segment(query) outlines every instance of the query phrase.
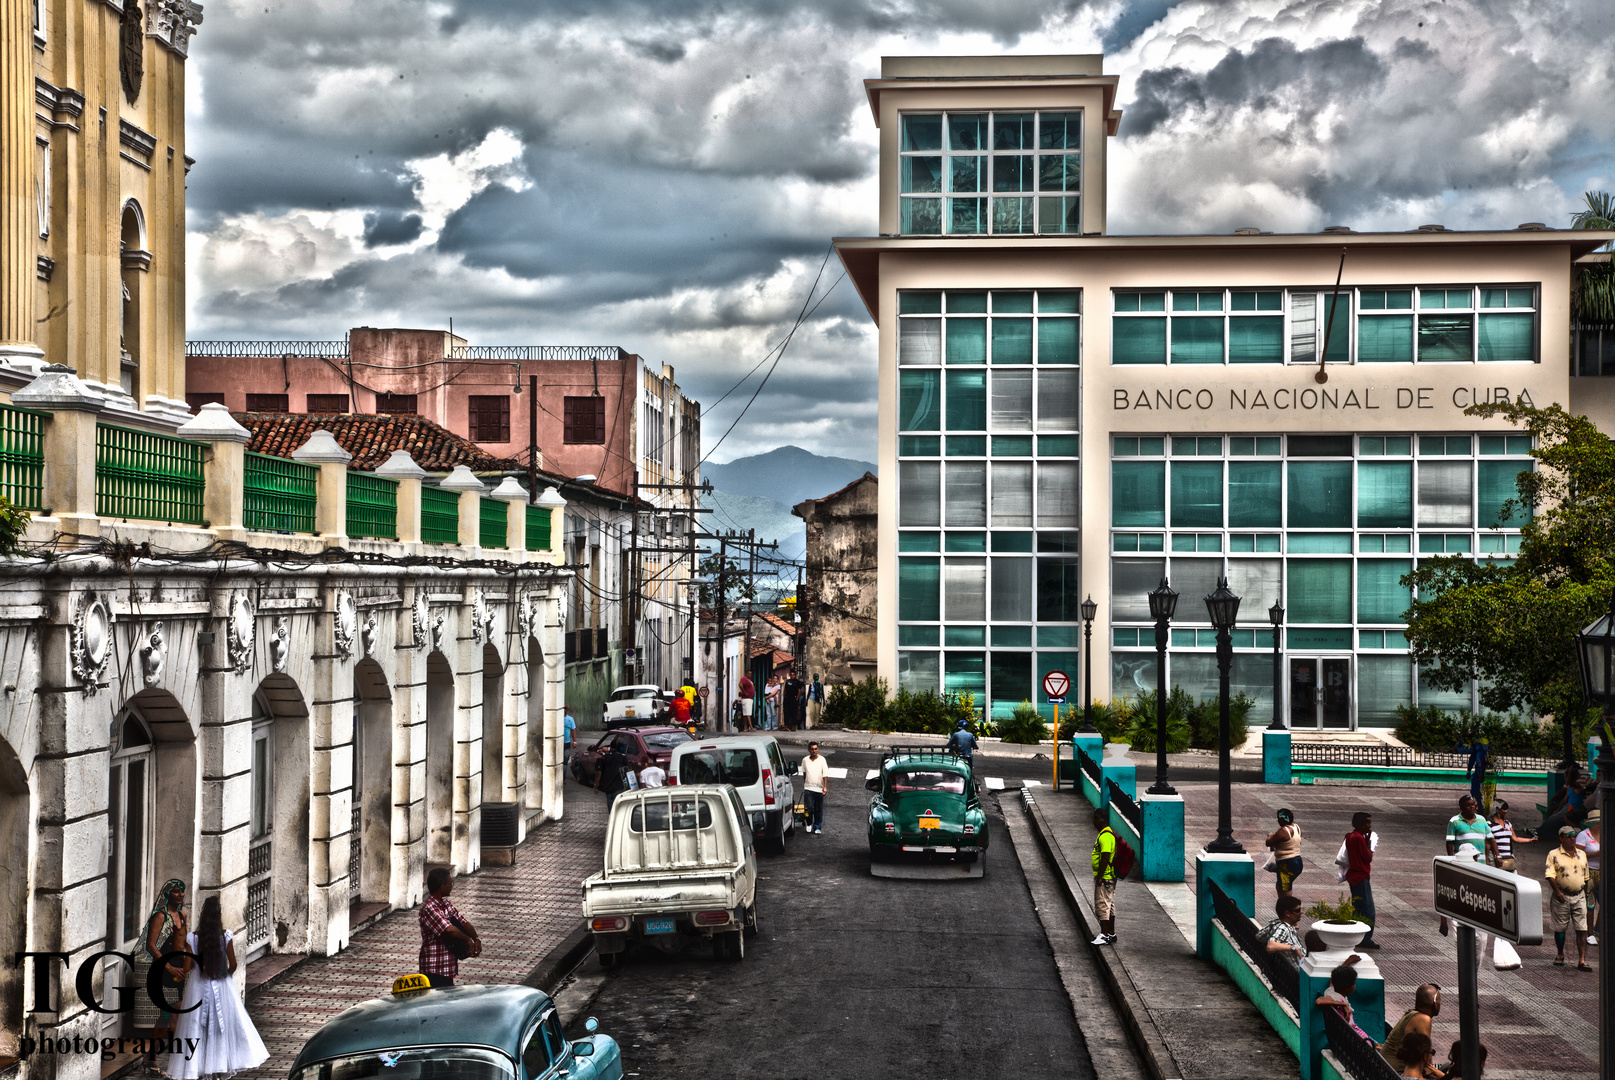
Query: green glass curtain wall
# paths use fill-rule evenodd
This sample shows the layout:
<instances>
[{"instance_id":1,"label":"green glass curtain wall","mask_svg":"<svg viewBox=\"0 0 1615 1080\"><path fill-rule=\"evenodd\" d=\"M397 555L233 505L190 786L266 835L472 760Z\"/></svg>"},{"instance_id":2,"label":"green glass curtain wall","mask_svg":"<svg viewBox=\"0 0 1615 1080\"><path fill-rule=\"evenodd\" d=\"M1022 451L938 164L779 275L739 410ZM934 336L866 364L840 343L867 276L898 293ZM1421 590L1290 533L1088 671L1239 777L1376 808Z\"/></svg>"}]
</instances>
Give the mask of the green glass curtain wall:
<instances>
[{"instance_id":1,"label":"green glass curtain wall","mask_svg":"<svg viewBox=\"0 0 1615 1080\"><path fill-rule=\"evenodd\" d=\"M986 375L984 370L972 371L947 371L946 376L946 431L974 431L985 430L987 425Z\"/></svg>"},{"instance_id":2,"label":"green glass curtain wall","mask_svg":"<svg viewBox=\"0 0 1615 1080\"><path fill-rule=\"evenodd\" d=\"M1386 726L1393 725L1399 720L1398 707L1412 705L1412 666L1406 655L1359 655L1357 659L1357 697L1358 721L1360 725Z\"/></svg>"},{"instance_id":3,"label":"green glass curtain wall","mask_svg":"<svg viewBox=\"0 0 1615 1080\"><path fill-rule=\"evenodd\" d=\"M1037 563L1036 609L1038 622L1043 623L1075 622L1080 620L1081 589L1078 559L1038 558Z\"/></svg>"},{"instance_id":4,"label":"green glass curtain wall","mask_svg":"<svg viewBox=\"0 0 1615 1080\"><path fill-rule=\"evenodd\" d=\"M1501 509L1506 500L1518 498L1517 477L1521 471L1531 471L1532 460L1483 460L1479 462L1478 481L1479 526L1487 528L1498 524L1517 529L1530 519L1530 511L1523 506L1517 509L1506 523L1501 519Z\"/></svg>"},{"instance_id":5,"label":"green glass curtain wall","mask_svg":"<svg viewBox=\"0 0 1615 1080\"><path fill-rule=\"evenodd\" d=\"M1045 318L1038 322L1038 359L1041 364L1075 364L1079 362L1078 341L1079 319L1049 319Z\"/></svg>"},{"instance_id":6,"label":"green glass curtain wall","mask_svg":"<svg viewBox=\"0 0 1615 1080\"><path fill-rule=\"evenodd\" d=\"M1112 364L1164 364L1166 360L1166 318L1117 318L1112 320L1113 336Z\"/></svg>"},{"instance_id":7,"label":"green glass curtain wall","mask_svg":"<svg viewBox=\"0 0 1615 1080\"><path fill-rule=\"evenodd\" d=\"M1230 462L1229 467L1228 520L1230 528L1276 528L1282 526L1281 473L1280 462Z\"/></svg>"},{"instance_id":8,"label":"green glass curtain wall","mask_svg":"<svg viewBox=\"0 0 1615 1080\"><path fill-rule=\"evenodd\" d=\"M986 363L986 319L949 319L946 328L946 362L951 365L960 364L973 365Z\"/></svg>"},{"instance_id":9,"label":"green glass curtain wall","mask_svg":"<svg viewBox=\"0 0 1615 1080\"><path fill-rule=\"evenodd\" d=\"M995 651L990 654L990 684L993 716L1002 718L1010 715L1020 702L1033 700L1032 667L1033 655L1028 652L1011 652Z\"/></svg>"},{"instance_id":10,"label":"green glass curtain wall","mask_svg":"<svg viewBox=\"0 0 1615 1080\"><path fill-rule=\"evenodd\" d=\"M900 376L900 429L906 431L937 431L940 427L940 373L934 370L904 370Z\"/></svg>"},{"instance_id":11,"label":"green glass curtain wall","mask_svg":"<svg viewBox=\"0 0 1615 1080\"><path fill-rule=\"evenodd\" d=\"M1199 527L1220 528L1223 523L1223 471L1221 462L1194 462L1174 461L1171 473L1172 527Z\"/></svg>"},{"instance_id":12,"label":"green glass curtain wall","mask_svg":"<svg viewBox=\"0 0 1615 1080\"><path fill-rule=\"evenodd\" d=\"M944 692L962 694L967 692L973 694L979 708L986 697L986 677L984 655L980 651L962 652L951 650L945 653L944 666Z\"/></svg>"},{"instance_id":13,"label":"green glass curtain wall","mask_svg":"<svg viewBox=\"0 0 1615 1080\"><path fill-rule=\"evenodd\" d=\"M1165 462L1115 461L1112 465L1112 481L1113 525L1117 527L1159 527L1165 525Z\"/></svg>"},{"instance_id":14,"label":"green glass curtain wall","mask_svg":"<svg viewBox=\"0 0 1615 1080\"><path fill-rule=\"evenodd\" d=\"M1403 529L1411 527L1413 518L1412 469L1410 463L1363 462L1358 464L1357 524L1359 528L1380 529Z\"/></svg>"},{"instance_id":15,"label":"green glass curtain wall","mask_svg":"<svg viewBox=\"0 0 1615 1080\"><path fill-rule=\"evenodd\" d=\"M992 326L992 361L995 365L1006 364L1030 364L1032 360L1032 319L994 318Z\"/></svg>"},{"instance_id":16,"label":"green glass curtain wall","mask_svg":"<svg viewBox=\"0 0 1615 1080\"><path fill-rule=\"evenodd\" d=\"M1291 462L1288 466L1288 528L1350 528L1352 523L1351 510L1352 497L1351 462Z\"/></svg>"},{"instance_id":17,"label":"green glass curtain wall","mask_svg":"<svg viewBox=\"0 0 1615 1080\"><path fill-rule=\"evenodd\" d=\"M937 621L940 616L940 560L936 558L900 558L899 563L899 619L903 621Z\"/></svg>"},{"instance_id":18,"label":"green glass curtain wall","mask_svg":"<svg viewBox=\"0 0 1615 1080\"><path fill-rule=\"evenodd\" d=\"M1534 358L1535 315L1530 313L1510 314L1480 314L1478 328L1478 359L1483 362L1529 362Z\"/></svg>"},{"instance_id":19,"label":"green glass curtain wall","mask_svg":"<svg viewBox=\"0 0 1615 1080\"><path fill-rule=\"evenodd\" d=\"M1358 325L1358 362L1411 362L1413 358L1413 316L1409 315L1361 316Z\"/></svg>"},{"instance_id":20,"label":"green glass curtain wall","mask_svg":"<svg viewBox=\"0 0 1615 1080\"><path fill-rule=\"evenodd\" d=\"M1175 364L1185 364L1222 363L1224 356L1224 343L1223 336L1224 320L1220 317L1174 317L1172 323L1171 361Z\"/></svg>"},{"instance_id":21,"label":"green glass curtain wall","mask_svg":"<svg viewBox=\"0 0 1615 1080\"><path fill-rule=\"evenodd\" d=\"M1402 623L1412 599L1410 590L1400 584L1400 579L1412 571L1412 560L1377 560L1360 560L1357 564L1357 621L1363 623Z\"/></svg>"},{"instance_id":22,"label":"green glass curtain wall","mask_svg":"<svg viewBox=\"0 0 1615 1080\"><path fill-rule=\"evenodd\" d=\"M1348 559L1289 559L1287 563L1288 593L1287 622L1293 624L1343 624L1352 622L1352 561Z\"/></svg>"},{"instance_id":23,"label":"green glass curtain wall","mask_svg":"<svg viewBox=\"0 0 1615 1080\"><path fill-rule=\"evenodd\" d=\"M1251 317L1229 319L1228 359L1230 363L1280 363L1283 359L1283 317Z\"/></svg>"}]
</instances>

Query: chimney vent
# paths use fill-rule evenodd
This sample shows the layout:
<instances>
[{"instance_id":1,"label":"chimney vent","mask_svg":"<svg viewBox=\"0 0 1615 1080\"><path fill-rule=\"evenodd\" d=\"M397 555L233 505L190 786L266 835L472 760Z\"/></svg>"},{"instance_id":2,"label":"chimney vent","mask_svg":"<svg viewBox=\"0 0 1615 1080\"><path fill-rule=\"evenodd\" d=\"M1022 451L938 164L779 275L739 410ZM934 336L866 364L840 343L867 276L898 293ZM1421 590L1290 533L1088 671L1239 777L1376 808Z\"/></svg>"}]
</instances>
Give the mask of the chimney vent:
<instances>
[{"instance_id":1,"label":"chimney vent","mask_svg":"<svg viewBox=\"0 0 1615 1080\"><path fill-rule=\"evenodd\" d=\"M1440 224L1426 224L1418 227L1417 231L1424 232L1444 232L1448 231L1444 225Z\"/></svg>"},{"instance_id":2,"label":"chimney vent","mask_svg":"<svg viewBox=\"0 0 1615 1080\"><path fill-rule=\"evenodd\" d=\"M1343 225L1330 225L1321 230L1325 233L1349 233L1353 232L1351 227Z\"/></svg>"}]
</instances>

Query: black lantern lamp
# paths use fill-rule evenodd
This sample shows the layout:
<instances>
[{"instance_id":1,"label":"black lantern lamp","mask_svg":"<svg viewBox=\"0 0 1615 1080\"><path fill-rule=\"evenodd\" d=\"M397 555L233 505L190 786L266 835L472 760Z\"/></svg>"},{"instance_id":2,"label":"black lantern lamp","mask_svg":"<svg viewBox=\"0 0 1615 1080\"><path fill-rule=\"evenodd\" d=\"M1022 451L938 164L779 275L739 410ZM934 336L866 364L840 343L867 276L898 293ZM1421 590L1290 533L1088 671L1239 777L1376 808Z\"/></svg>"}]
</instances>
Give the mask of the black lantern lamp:
<instances>
[{"instance_id":1,"label":"black lantern lamp","mask_svg":"<svg viewBox=\"0 0 1615 1080\"><path fill-rule=\"evenodd\" d=\"M1092 722L1092 705L1093 701L1091 640L1092 624L1097 614L1097 605L1090 595L1079 605L1084 627L1084 649L1085 689L1083 723L1079 733L1086 734L1095 732Z\"/></svg>"},{"instance_id":2,"label":"black lantern lamp","mask_svg":"<svg viewBox=\"0 0 1615 1080\"><path fill-rule=\"evenodd\" d=\"M1245 849L1233 838L1231 823L1230 673L1232 657L1232 643L1231 632L1236 623L1241 598L1229 589L1226 577L1220 577L1214 592L1204 598L1210 619L1216 631L1216 649L1219 677L1219 764L1218 835L1206 848L1209 853L1243 854Z\"/></svg>"},{"instance_id":3,"label":"black lantern lamp","mask_svg":"<svg viewBox=\"0 0 1615 1080\"><path fill-rule=\"evenodd\" d=\"M1268 730L1284 731L1286 727L1282 712L1282 638L1285 609L1279 600L1275 600L1274 604L1267 610L1273 631L1273 718Z\"/></svg>"},{"instance_id":4,"label":"black lantern lamp","mask_svg":"<svg viewBox=\"0 0 1615 1080\"><path fill-rule=\"evenodd\" d=\"M1150 614L1155 623L1155 632L1157 656L1157 775L1155 783L1147 789L1149 794L1162 795L1175 795L1176 791L1168 781L1166 708L1167 704L1166 675L1166 654L1169 637L1169 624L1174 615L1178 593L1169 586L1167 578L1163 576L1157 589L1148 594Z\"/></svg>"},{"instance_id":5,"label":"black lantern lamp","mask_svg":"<svg viewBox=\"0 0 1615 1080\"><path fill-rule=\"evenodd\" d=\"M1598 799L1600 807L1608 808L1615 797L1615 748L1612 744L1609 723L1615 716L1615 593L1611 594L1608 611L1576 635L1576 644L1584 694L1588 703L1598 705L1600 713L1601 750L1595 762L1598 778ZM1615 966L1606 955L1599 962L1600 1017L1600 1080L1615 1080L1615 1033L1611 1032L1610 1012L1615 1008ZM1597 903L1602 912L1615 902L1614 875L1603 875L1599 880ZM1566 725L1568 745L1569 721Z\"/></svg>"}]
</instances>

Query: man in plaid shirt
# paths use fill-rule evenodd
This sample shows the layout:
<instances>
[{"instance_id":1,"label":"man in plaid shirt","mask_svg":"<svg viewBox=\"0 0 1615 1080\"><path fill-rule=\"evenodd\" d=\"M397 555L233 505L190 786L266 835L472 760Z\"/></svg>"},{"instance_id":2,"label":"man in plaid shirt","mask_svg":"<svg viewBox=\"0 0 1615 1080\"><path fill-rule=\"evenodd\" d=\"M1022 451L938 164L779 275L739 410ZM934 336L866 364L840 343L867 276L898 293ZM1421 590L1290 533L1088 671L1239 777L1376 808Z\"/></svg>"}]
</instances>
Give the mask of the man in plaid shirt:
<instances>
[{"instance_id":1,"label":"man in plaid shirt","mask_svg":"<svg viewBox=\"0 0 1615 1080\"><path fill-rule=\"evenodd\" d=\"M427 874L428 899L420 906L419 919L423 942L419 956L420 972L427 976L432 988L453 986L458 970L458 959L446 944L445 938L456 938L468 946L470 958L481 954L481 942L475 929L448 900L453 884L451 873L445 867L435 867Z\"/></svg>"}]
</instances>

